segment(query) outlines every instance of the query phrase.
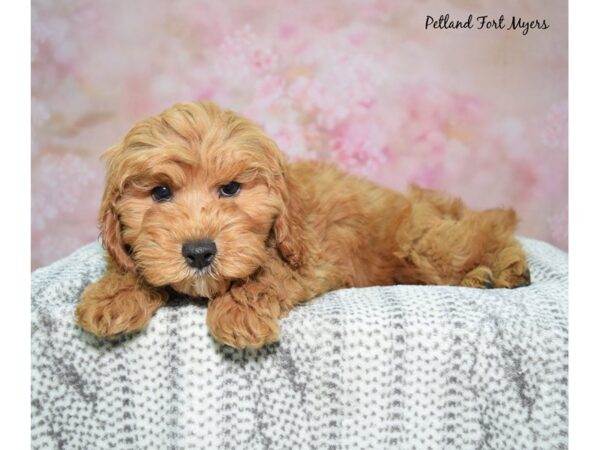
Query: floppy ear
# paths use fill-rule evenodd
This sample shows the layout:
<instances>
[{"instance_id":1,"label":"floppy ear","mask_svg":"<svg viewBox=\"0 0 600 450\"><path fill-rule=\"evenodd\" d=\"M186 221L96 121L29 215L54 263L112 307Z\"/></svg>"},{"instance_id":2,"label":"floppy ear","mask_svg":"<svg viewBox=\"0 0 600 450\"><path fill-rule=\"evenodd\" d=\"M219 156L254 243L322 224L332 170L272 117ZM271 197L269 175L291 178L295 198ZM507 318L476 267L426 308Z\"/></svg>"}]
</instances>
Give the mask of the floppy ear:
<instances>
[{"instance_id":1,"label":"floppy ear","mask_svg":"<svg viewBox=\"0 0 600 450\"><path fill-rule=\"evenodd\" d=\"M116 168L113 163L113 157L120 147L116 146L111 148L101 156L108 159L106 185L99 214L98 221L100 231L100 235L104 247L118 268L124 271L130 271L134 270L134 263L130 256L122 237L121 226L115 207L116 202L120 194L119 188L116 184Z\"/></svg>"},{"instance_id":2,"label":"floppy ear","mask_svg":"<svg viewBox=\"0 0 600 450\"><path fill-rule=\"evenodd\" d=\"M118 267L124 271L132 271L135 266L122 239L121 230L121 226L117 214L111 204L105 208L101 209L99 220L100 230L100 235L104 246L110 256Z\"/></svg>"},{"instance_id":3,"label":"floppy ear","mask_svg":"<svg viewBox=\"0 0 600 450\"><path fill-rule=\"evenodd\" d=\"M308 239L303 224L305 204L303 197L303 193L300 186L291 176L288 171L284 171L277 181L276 186L282 201L282 205L280 213L275 220L273 228L277 247L281 255L292 267L297 268L303 265L306 256L308 245Z\"/></svg>"}]
</instances>

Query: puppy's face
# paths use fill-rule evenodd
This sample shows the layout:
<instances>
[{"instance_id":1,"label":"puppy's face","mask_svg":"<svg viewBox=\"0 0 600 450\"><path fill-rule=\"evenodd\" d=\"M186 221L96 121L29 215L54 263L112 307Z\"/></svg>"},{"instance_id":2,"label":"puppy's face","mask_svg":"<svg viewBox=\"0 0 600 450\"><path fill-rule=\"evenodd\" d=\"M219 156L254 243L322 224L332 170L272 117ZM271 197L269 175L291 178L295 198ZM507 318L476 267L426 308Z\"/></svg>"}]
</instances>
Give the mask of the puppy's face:
<instances>
[{"instance_id":1,"label":"puppy's face","mask_svg":"<svg viewBox=\"0 0 600 450\"><path fill-rule=\"evenodd\" d=\"M140 122L131 130L120 144L110 149L107 182L100 218L103 241L113 259L124 270L135 270L152 286L169 286L188 295L213 297L227 290L232 280L246 278L253 274L266 259L268 242L277 231L277 221L284 220L285 198L284 161L276 146L258 127L229 111L222 111L211 103L198 104L179 104L159 115Z\"/></svg>"}]
</instances>

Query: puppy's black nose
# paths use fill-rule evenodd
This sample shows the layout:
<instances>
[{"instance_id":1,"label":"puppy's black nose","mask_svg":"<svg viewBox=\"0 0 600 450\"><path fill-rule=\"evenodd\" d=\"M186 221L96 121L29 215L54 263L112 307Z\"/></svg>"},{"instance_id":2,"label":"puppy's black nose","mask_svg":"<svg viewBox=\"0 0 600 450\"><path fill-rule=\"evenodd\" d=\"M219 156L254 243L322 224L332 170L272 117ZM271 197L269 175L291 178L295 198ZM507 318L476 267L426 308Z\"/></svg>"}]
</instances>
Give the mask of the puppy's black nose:
<instances>
[{"instance_id":1,"label":"puppy's black nose","mask_svg":"<svg viewBox=\"0 0 600 450\"><path fill-rule=\"evenodd\" d=\"M182 253L189 266L200 269L210 265L217 251L216 244L211 240L206 239L202 240L185 242L182 247Z\"/></svg>"}]
</instances>

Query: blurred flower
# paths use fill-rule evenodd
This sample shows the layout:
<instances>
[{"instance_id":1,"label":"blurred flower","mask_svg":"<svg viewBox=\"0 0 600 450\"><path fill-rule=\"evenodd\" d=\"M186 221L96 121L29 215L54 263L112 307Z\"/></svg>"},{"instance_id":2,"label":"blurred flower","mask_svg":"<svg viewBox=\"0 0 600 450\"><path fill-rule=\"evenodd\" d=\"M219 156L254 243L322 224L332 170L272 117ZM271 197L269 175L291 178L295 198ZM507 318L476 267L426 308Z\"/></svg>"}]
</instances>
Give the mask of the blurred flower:
<instances>
[{"instance_id":1,"label":"blurred flower","mask_svg":"<svg viewBox=\"0 0 600 450\"><path fill-rule=\"evenodd\" d=\"M568 107L566 102L553 105L546 115L541 136L542 143L551 149L566 149L568 144Z\"/></svg>"},{"instance_id":2,"label":"blurred flower","mask_svg":"<svg viewBox=\"0 0 600 450\"><path fill-rule=\"evenodd\" d=\"M568 212L566 207L560 211L549 218L548 220L551 232L552 241L554 244L566 249L568 248Z\"/></svg>"},{"instance_id":3,"label":"blurred flower","mask_svg":"<svg viewBox=\"0 0 600 450\"><path fill-rule=\"evenodd\" d=\"M62 257L98 237L96 218L102 190L103 174L99 163L71 154L57 155L50 153L43 153L34 163L32 169L32 263L33 268L48 263Z\"/></svg>"},{"instance_id":4,"label":"blurred flower","mask_svg":"<svg viewBox=\"0 0 600 450\"><path fill-rule=\"evenodd\" d=\"M385 138L377 127L364 124L354 123L347 126L339 128L332 133L330 142L333 159L342 167L351 172L363 175L371 175L376 172L380 166L388 162L390 158L389 151L385 143Z\"/></svg>"}]
</instances>

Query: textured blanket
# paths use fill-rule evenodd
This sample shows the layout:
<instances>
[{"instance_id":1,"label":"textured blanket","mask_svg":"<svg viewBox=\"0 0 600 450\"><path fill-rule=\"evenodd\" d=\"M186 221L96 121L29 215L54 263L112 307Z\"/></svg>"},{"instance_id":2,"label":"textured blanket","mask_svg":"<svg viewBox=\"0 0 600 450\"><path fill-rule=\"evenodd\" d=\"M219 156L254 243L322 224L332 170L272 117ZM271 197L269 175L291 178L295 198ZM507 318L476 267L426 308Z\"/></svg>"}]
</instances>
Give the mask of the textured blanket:
<instances>
[{"instance_id":1,"label":"textured blanket","mask_svg":"<svg viewBox=\"0 0 600 450\"><path fill-rule=\"evenodd\" d=\"M32 274L32 448L137 449L170 448L251 449L423 448L466 449L567 448L567 259L565 253L543 242L522 240L529 255L533 285L513 290L485 290L451 287L398 286L340 290L325 295L294 309L282 322L282 342L263 349L238 351L218 344L209 336L205 323L206 305L173 298L172 305L160 309L144 332L112 341L98 339L80 330L74 323L74 307L83 288L102 274L104 266L100 245L92 244Z\"/></svg>"}]
</instances>

